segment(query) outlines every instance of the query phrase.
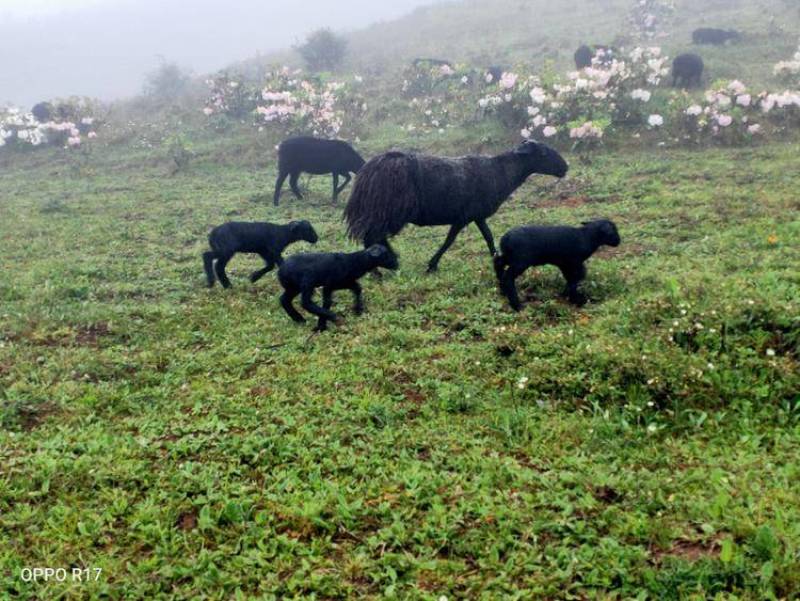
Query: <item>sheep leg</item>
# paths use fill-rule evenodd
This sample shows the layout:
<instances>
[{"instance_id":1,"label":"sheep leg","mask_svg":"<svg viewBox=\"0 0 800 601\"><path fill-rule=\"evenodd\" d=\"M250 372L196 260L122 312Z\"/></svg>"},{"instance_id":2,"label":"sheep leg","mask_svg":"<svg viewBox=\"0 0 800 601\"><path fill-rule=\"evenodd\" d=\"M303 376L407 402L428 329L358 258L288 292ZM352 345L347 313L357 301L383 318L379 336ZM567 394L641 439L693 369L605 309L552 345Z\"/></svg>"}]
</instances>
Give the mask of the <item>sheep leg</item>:
<instances>
[{"instance_id":1,"label":"sheep leg","mask_svg":"<svg viewBox=\"0 0 800 601\"><path fill-rule=\"evenodd\" d=\"M333 303L333 290L327 287L323 287L323 309L330 310ZM316 329L316 331L323 331L327 330L327 318L320 316L318 322Z\"/></svg>"},{"instance_id":2,"label":"sheep leg","mask_svg":"<svg viewBox=\"0 0 800 601\"><path fill-rule=\"evenodd\" d=\"M338 173L334 172L332 173L333 187L333 191L332 198L333 202L336 202L339 191L338 186Z\"/></svg>"},{"instance_id":3,"label":"sheep leg","mask_svg":"<svg viewBox=\"0 0 800 601\"><path fill-rule=\"evenodd\" d=\"M275 207L279 206L279 202L280 198L281 190L285 181L289 174L288 172L280 172L277 179L276 184L273 201Z\"/></svg>"},{"instance_id":4,"label":"sheep leg","mask_svg":"<svg viewBox=\"0 0 800 601\"><path fill-rule=\"evenodd\" d=\"M523 271L510 266L509 266L503 274L500 282L500 286L503 293L507 298L513 311L521 311L521 305L516 287L515 280Z\"/></svg>"},{"instance_id":5,"label":"sheep leg","mask_svg":"<svg viewBox=\"0 0 800 601\"><path fill-rule=\"evenodd\" d=\"M442 246L430 260L427 271L430 273L435 272L438 268L438 264L444 253L448 250L455 240L459 232L464 228L464 224L454 224L449 231L445 241Z\"/></svg>"},{"instance_id":6,"label":"sheep leg","mask_svg":"<svg viewBox=\"0 0 800 601\"><path fill-rule=\"evenodd\" d=\"M286 289L280 298L281 305L292 320L298 323L302 323L306 321L304 317L295 309L292 303L293 299L299 294L299 291L294 289Z\"/></svg>"},{"instance_id":7,"label":"sheep leg","mask_svg":"<svg viewBox=\"0 0 800 601\"><path fill-rule=\"evenodd\" d=\"M334 184L335 189L334 196L334 200L336 200L338 196L344 189L348 185L352 178L349 173L340 174L346 179L337 189ZM335 173L335 178L337 175Z\"/></svg>"},{"instance_id":8,"label":"sheep leg","mask_svg":"<svg viewBox=\"0 0 800 601\"><path fill-rule=\"evenodd\" d=\"M214 268L213 263L216 255L212 250L207 252L203 253L203 258L204 270L206 275L207 281L207 285L209 288L214 286L215 280Z\"/></svg>"},{"instance_id":9,"label":"sheep leg","mask_svg":"<svg viewBox=\"0 0 800 601\"><path fill-rule=\"evenodd\" d=\"M301 299L301 304L304 309L313 314L328 319L326 320L336 321L337 317L333 312L328 309L325 309L313 302L313 289L307 289L302 292Z\"/></svg>"},{"instance_id":10,"label":"sheep leg","mask_svg":"<svg viewBox=\"0 0 800 601\"><path fill-rule=\"evenodd\" d=\"M479 229L485 240L490 253L493 256L497 254L497 252L494 241L492 233L487 224L485 220L476 220L475 223Z\"/></svg>"},{"instance_id":11,"label":"sheep leg","mask_svg":"<svg viewBox=\"0 0 800 601\"><path fill-rule=\"evenodd\" d=\"M300 190L298 185L298 181L300 176L300 172L295 172L290 174L290 186L293 192L297 199L303 199L303 196Z\"/></svg>"},{"instance_id":12,"label":"sheep leg","mask_svg":"<svg viewBox=\"0 0 800 601\"><path fill-rule=\"evenodd\" d=\"M229 280L225 271L225 267L232 257L231 255L223 255L218 257L215 265L215 269L217 277L220 282L224 288L230 288L231 286L230 280Z\"/></svg>"},{"instance_id":13,"label":"sheep leg","mask_svg":"<svg viewBox=\"0 0 800 601\"><path fill-rule=\"evenodd\" d=\"M586 275L586 270L583 264L564 266L560 267L562 273L567 281L567 284L564 293L568 298L571 303L578 306L582 306L586 303L587 299L584 295L578 292L578 286Z\"/></svg>"},{"instance_id":14,"label":"sheep leg","mask_svg":"<svg viewBox=\"0 0 800 601\"><path fill-rule=\"evenodd\" d=\"M257 282L261 278L274 268L275 264L268 256L260 255L265 262L265 267L261 269L254 271L250 276L250 281L253 283Z\"/></svg>"},{"instance_id":15,"label":"sheep leg","mask_svg":"<svg viewBox=\"0 0 800 601\"><path fill-rule=\"evenodd\" d=\"M359 315L363 314L364 310L363 298L361 285L357 282L355 282L350 286L350 290L353 292L354 298L354 304L353 309L356 314Z\"/></svg>"},{"instance_id":16,"label":"sheep leg","mask_svg":"<svg viewBox=\"0 0 800 601\"><path fill-rule=\"evenodd\" d=\"M275 267L275 263L268 263L261 269L257 269L252 273L250 275L250 281L255 283L266 275Z\"/></svg>"}]
</instances>

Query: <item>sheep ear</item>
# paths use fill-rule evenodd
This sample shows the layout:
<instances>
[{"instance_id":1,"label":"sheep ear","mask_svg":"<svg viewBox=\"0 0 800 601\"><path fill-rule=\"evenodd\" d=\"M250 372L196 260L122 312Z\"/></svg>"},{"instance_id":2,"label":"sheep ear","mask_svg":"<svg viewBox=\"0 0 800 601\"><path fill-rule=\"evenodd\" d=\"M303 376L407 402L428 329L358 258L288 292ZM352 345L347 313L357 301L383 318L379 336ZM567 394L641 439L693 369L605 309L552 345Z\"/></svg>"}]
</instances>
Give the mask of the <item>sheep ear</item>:
<instances>
[{"instance_id":1,"label":"sheep ear","mask_svg":"<svg viewBox=\"0 0 800 601\"><path fill-rule=\"evenodd\" d=\"M367 251L368 255L373 258L377 258L381 257L384 251L383 247L379 245L372 245Z\"/></svg>"}]
</instances>

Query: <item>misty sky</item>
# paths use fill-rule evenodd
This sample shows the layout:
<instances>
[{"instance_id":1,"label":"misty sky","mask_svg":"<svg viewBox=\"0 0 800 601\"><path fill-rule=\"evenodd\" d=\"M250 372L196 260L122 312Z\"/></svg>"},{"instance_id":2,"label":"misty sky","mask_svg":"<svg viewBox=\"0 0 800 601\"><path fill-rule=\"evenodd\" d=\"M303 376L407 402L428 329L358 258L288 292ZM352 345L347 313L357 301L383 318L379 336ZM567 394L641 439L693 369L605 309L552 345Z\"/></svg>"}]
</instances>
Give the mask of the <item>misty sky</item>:
<instances>
[{"instance_id":1,"label":"misty sky","mask_svg":"<svg viewBox=\"0 0 800 601\"><path fill-rule=\"evenodd\" d=\"M211 72L248 57L288 47L315 28L327 26L340 31L354 30L376 21L394 18L432 0L257 0L0 0L0 103L9 102L27 107L40 100L75 94L111 99L132 95L140 92L145 74L156 66L160 55L198 73Z\"/></svg>"}]
</instances>

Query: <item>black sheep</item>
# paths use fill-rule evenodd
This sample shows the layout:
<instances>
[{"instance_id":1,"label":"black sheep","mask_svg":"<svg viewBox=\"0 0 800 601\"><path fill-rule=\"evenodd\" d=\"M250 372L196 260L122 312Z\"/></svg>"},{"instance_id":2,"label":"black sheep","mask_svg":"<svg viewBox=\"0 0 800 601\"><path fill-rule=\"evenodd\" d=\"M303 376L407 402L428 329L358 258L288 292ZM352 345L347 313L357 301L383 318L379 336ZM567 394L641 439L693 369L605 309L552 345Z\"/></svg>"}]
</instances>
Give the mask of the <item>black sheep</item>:
<instances>
[{"instance_id":1,"label":"black sheep","mask_svg":"<svg viewBox=\"0 0 800 601\"><path fill-rule=\"evenodd\" d=\"M44 102L40 102L33 106L31 112L36 120L40 123L45 123L51 121L54 108L52 104L46 101Z\"/></svg>"},{"instance_id":2,"label":"black sheep","mask_svg":"<svg viewBox=\"0 0 800 601\"><path fill-rule=\"evenodd\" d=\"M699 44L722 45L731 40L736 40L742 36L738 31L732 30L726 30L714 28L700 28L695 30L692 34L693 44Z\"/></svg>"},{"instance_id":3,"label":"black sheep","mask_svg":"<svg viewBox=\"0 0 800 601\"><path fill-rule=\"evenodd\" d=\"M565 293L573 304L582 305L586 300L577 290L579 283L585 278L586 272L584 262L602 245L619 246L620 237L614 222L607 220L584 222L581 228L562 226L551 227L543 226L524 226L511 229L500 239L501 253L494 258L495 271L502 291L515 311L519 311L521 307L516 288L515 281L528 267L542 265L555 265L560 269L567 282Z\"/></svg>"},{"instance_id":4,"label":"black sheep","mask_svg":"<svg viewBox=\"0 0 800 601\"><path fill-rule=\"evenodd\" d=\"M336 321L337 317L330 309L333 301L333 291L347 289L352 291L355 297L354 311L360 315L364 310L361 285L357 281L368 272L380 267L396 269L398 265L395 255L383 245L373 245L365 250L349 253L303 253L290 256L279 268L278 278L285 291L280 298L281 304L289 316L296 322L300 323L306 320L293 306L292 301L301 294L301 304L304 309L319 317L317 331L325 331L328 320ZM323 288L323 307L319 306L313 302L314 290L319 287Z\"/></svg>"},{"instance_id":5,"label":"black sheep","mask_svg":"<svg viewBox=\"0 0 800 601\"><path fill-rule=\"evenodd\" d=\"M360 171L345 212L350 237L363 242L365 247L378 243L390 248L388 238L399 233L408 222L420 226L451 225L444 243L429 262L428 271L435 271L442 256L452 244L460 231L471 223L475 223L483 235L491 254L496 253L493 237L486 221L532 173L540 173L561 178L568 172L568 165L558 152L545 145L528 140L514 150L494 157L474 156L447 158L390 151L371 160Z\"/></svg>"},{"instance_id":6,"label":"black sheep","mask_svg":"<svg viewBox=\"0 0 800 601\"><path fill-rule=\"evenodd\" d=\"M503 66L497 65L491 65L486 70L486 74L491 76L491 81L496 82L500 81L503 74L506 70Z\"/></svg>"},{"instance_id":7,"label":"black sheep","mask_svg":"<svg viewBox=\"0 0 800 601\"><path fill-rule=\"evenodd\" d=\"M591 46L587 45L581 45L576 51L574 55L575 66L579 70L592 66L593 60L596 56L601 64L610 64L614 55L615 49L605 45L596 44ZM602 55L598 56L599 51L602 51Z\"/></svg>"},{"instance_id":8,"label":"black sheep","mask_svg":"<svg viewBox=\"0 0 800 601\"><path fill-rule=\"evenodd\" d=\"M280 225L263 222L229 222L213 228L209 236L209 243L212 250L203 254L203 260L208 286L213 287L215 280L215 273L223 287L228 289L231 285L225 271L226 265L236 253L252 253L259 254L265 262L265 267L254 272L250 276L251 282L256 282L273 268L276 264L280 266L283 262L282 251L290 244L297 241L305 241L313 244L318 241L318 236L312 225L306 220Z\"/></svg>"},{"instance_id":9,"label":"black sheep","mask_svg":"<svg viewBox=\"0 0 800 601\"><path fill-rule=\"evenodd\" d=\"M673 77L673 87L677 87L680 82L683 87L691 87L693 82L700 86L705 63L699 55L691 53L686 53L677 56L673 61L672 73Z\"/></svg>"},{"instance_id":10,"label":"black sheep","mask_svg":"<svg viewBox=\"0 0 800 601\"><path fill-rule=\"evenodd\" d=\"M308 137L295 137L283 141L278 147L278 163L279 169L274 196L274 205L278 206L282 187L286 178L290 176L290 186L297 199L303 199L298 186L298 180L301 173L319 174L333 174L333 201L337 199L338 195L352 179L350 173L357 173L366 161L346 142L339 140L331 140ZM344 183L339 187L339 175L345 178Z\"/></svg>"}]
</instances>

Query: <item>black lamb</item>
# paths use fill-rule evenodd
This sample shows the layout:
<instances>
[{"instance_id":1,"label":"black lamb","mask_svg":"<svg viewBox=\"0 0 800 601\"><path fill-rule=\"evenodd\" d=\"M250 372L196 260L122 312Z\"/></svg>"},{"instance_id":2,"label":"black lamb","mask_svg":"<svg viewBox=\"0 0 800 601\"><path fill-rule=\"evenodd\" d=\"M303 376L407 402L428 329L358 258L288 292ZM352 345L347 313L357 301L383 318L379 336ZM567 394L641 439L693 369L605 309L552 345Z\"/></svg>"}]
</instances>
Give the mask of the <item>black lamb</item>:
<instances>
[{"instance_id":1,"label":"black lamb","mask_svg":"<svg viewBox=\"0 0 800 601\"><path fill-rule=\"evenodd\" d=\"M359 173L345 212L349 237L362 241L365 247L380 243L390 249L388 238L399 233L408 222L420 226L451 225L444 243L429 262L428 271L435 271L442 256L453 243L459 232L470 223L475 223L482 233L491 254L496 253L493 237L486 221L532 173L547 174L561 178L568 172L568 165L558 152L545 145L527 140L514 150L494 157L474 156L447 158L393 151L369 160Z\"/></svg>"},{"instance_id":2,"label":"black lamb","mask_svg":"<svg viewBox=\"0 0 800 601\"><path fill-rule=\"evenodd\" d=\"M697 28L692 34L693 44L699 44L722 45L727 42L739 39L741 35L738 31L732 30L726 30L715 28Z\"/></svg>"},{"instance_id":3,"label":"black lamb","mask_svg":"<svg viewBox=\"0 0 800 601\"><path fill-rule=\"evenodd\" d=\"M334 321L338 318L330 309L333 301L333 291L347 289L352 291L355 297L354 311L360 315L364 309L361 286L357 281L368 272L380 267L391 269L396 269L398 265L395 255L382 245L373 245L365 250L349 253L303 253L290 256L279 268L278 277L284 291L280 299L283 308L294 321L300 323L306 320L293 306L292 301L301 294L301 304L304 309L319 317L317 331L325 331L328 319ZM318 306L313 300L314 289L322 287L323 295L323 307Z\"/></svg>"},{"instance_id":4,"label":"black lamb","mask_svg":"<svg viewBox=\"0 0 800 601\"><path fill-rule=\"evenodd\" d=\"M495 271L502 291L515 311L519 311L521 307L514 280L529 267L543 265L555 265L560 269L567 282L565 294L572 303L578 305L584 305L586 298L576 290L586 274L584 263L601 245L618 246L620 242L620 236L614 223L608 219L583 223L579 228L564 226L524 226L511 229L500 239L501 253L494 258Z\"/></svg>"},{"instance_id":5,"label":"black lamb","mask_svg":"<svg viewBox=\"0 0 800 601\"><path fill-rule=\"evenodd\" d=\"M700 86L705 64L699 55L691 53L686 53L677 56L673 61L672 73L673 77L673 87L680 85L687 88L692 86L693 82Z\"/></svg>"},{"instance_id":6,"label":"black lamb","mask_svg":"<svg viewBox=\"0 0 800 601\"><path fill-rule=\"evenodd\" d=\"M347 142L340 140L332 140L309 137L295 137L283 141L278 147L278 165L279 169L274 196L274 205L278 207L282 188L286 178L290 176L290 186L297 199L303 198L298 186L298 181L301 173L320 174L333 174L333 201L351 180L351 173L357 173L366 161ZM345 181L339 186L339 176L345 177Z\"/></svg>"},{"instance_id":7,"label":"black lamb","mask_svg":"<svg viewBox=\"0 0 800 601\"><path fill-rule=\"evenodd\" d=\"M231 284L225 272L226 265L236 253L252 253L259 254L265 262L265 267L254 272L250 276L251 282L256 282L274 267L283 263L282 252L290 243L304 241L314 244L318 241L318 236L312 225L306 220L280 225L263 222L229 222L213 228L209 236L209 243L212 250L203 254L203 260L208 286L213 287L215 280L215 273L223 287L229 288Z\"/></svg>"}]
</instances>

